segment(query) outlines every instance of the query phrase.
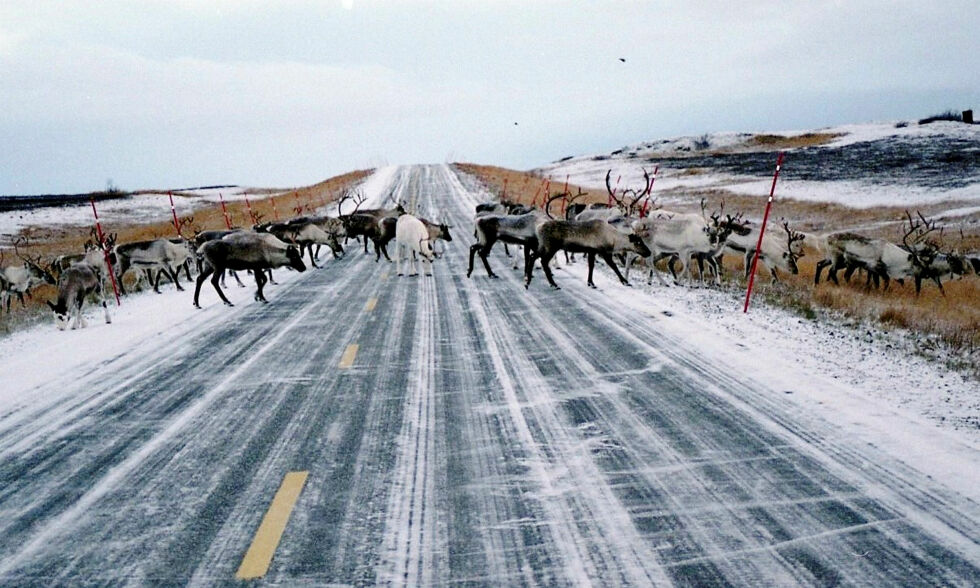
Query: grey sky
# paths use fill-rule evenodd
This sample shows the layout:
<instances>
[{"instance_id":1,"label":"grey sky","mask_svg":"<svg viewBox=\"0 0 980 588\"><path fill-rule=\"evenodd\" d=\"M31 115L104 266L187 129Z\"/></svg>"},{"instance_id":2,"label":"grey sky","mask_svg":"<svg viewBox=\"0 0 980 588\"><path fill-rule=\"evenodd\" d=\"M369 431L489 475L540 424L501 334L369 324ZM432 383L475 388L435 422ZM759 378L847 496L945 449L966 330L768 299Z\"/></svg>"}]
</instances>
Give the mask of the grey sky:
<instances>
[{"instance_id":1,"label":"grey sky","mask_svg":"<svg viewBox=\"0 0 980 588\"><path fill-rule=\"evenodd\" d=\"M843 123L918 118L947 109L980 108L979 19L975 1L916 2L884 1L751 2L365 1L302 2L154 0L135 2L0 1L0 194L79 192L104 188L108 178L123 189L179 187L223 183L285 187L309 184L345 171L385 164L463 160L526 169L569 155L608 150L633 142L714 131L770 131L813 128Z\"/></svg>"}]
</instances>

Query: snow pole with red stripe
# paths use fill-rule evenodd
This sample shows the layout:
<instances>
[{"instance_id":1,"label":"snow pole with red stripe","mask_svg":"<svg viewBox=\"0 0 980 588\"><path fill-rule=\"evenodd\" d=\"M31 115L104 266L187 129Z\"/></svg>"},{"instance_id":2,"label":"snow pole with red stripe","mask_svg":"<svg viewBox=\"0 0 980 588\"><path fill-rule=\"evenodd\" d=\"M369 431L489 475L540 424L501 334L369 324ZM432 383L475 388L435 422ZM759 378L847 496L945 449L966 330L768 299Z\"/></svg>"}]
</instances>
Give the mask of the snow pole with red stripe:
<instances>
[{"instance_id":1,"label":"snow pole with red stripe","mask_svg":"<svg viewBox=\"0 0 980 588\"><path fill-rule=\"evenodd\" d=\"M221 192L219 192L219 199L220 203L227 229L231 230L232 227L227 209Z\"/></svg>"},{"instance_id":2,"label":"snow pole with red stripe","mask_svg":"<svg viewBox=\"0 0 980 588\"><path fill-rule=\"evenodd\" d=\"M243 194L247 209L253 224L253 225L257 224L256 218L246 194Z\"/></svg>"},{"instance_id":3,"label":"snow pole with red stripe","mask_svg":"<svg viewBox=\"0 0 980 588\"><path fill-rule=\"evenodd\" d=\"M659 170L659 166L655 166L655 168L649 182L647 191L648 195L645 199L640 211L640 218L645 218L648 213L651 199L649 193L651 193L654 184Z\"/></svg>"},{"instance_id":4,"label":"snow pole with red stripe","mask_svg":"<svg viewBox=\"0 0 980 588\"><path fill-rule=\"evenodd\" d=\"M102 248L106 264L117 303L117 306L121 306L119 291L115 276L113 267L108 249L106 247L104 235L95 204L94 196L89 196L95 219L97 236L100 248Z\"/></svg>"},{"instance_id":5,"label":"snow pole with red stripe","mask_svg":"<svg viewBox=\"0 0 980 588\"><path fill-rule=\"evenodd\" d=\"M532 201L532 206L536 207L537 205L537 201L538 195L541 191L542 187L544 187L545 183L548 180L542 180L541 184L536 191Z\"/></svg>"},{"instance_id":6,"label":"snow pole with red stripe","mask_svg":"<svg viewBox=\"0 0 980 588\"><path fill-rule=\"evenodd\" d=\"M178 237L182 238L180 227L180 223L176 214L174 202L172 192L168 192L174 227Z\"/></svg>"},{"instance_id":7,"label":"snow pole with red stripe","mask_svg":"<svg viewBox=\"0 0 980 588\"><path fill-rule=\"evenodd\" d=\"M743 313L747 313L748 309L756 271L764 234L771 208L776 184L783 160L784 154L780 151L778 158L769 196L766 207L762 224L760 228L760 233L759 237L752 261Z\"/></svg>"}]
</instances>

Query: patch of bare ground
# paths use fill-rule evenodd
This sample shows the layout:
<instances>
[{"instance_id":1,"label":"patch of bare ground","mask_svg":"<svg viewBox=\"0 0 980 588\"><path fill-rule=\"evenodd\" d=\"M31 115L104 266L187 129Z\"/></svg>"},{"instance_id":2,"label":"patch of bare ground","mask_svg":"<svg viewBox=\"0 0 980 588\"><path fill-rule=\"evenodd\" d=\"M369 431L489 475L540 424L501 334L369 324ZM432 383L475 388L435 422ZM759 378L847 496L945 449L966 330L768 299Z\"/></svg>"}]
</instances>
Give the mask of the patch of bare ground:
<instances>
[{"instance_id":1,"label":"patch of bare ground","mask_svg":"<svg viewBox=\"0 0 980 588\"><path fill-rule=\"evenodd\" d=\"M269 221L279 218L284 219L308 213L338 199L343 190L352 187L369 174L371 170L358 170L334 177L313 185L287 191L267 189L253 189L248 191L248 204L243 200L226 202L226 208L233 227L248 227L252 225L252 214L258 221ZM92 240L92 228L69 226L39 227L34 226L23 229L18 236L25 239L26 244L19 247L21 254L34 259L39 257L45 265L59 255L83 252L87 241ZM45 284L34 289L24 308L15 300L8 315L5 308L0 321L0 335L34 323L40 318L50 314L44 302L56 298L57 292L53 286ZM175 236L173 221L120 225L103 223L104 232L117 235L117 244ZM179 217L184 237L192 237L195 231L226 229L226 223L220 203L195 209L192 214ZM18 259L14 249L0 249L5 266Z\"/></svg>"},{"instance_id":2,"label":"patch of bare ground","mask_svg":"<svg viewBox=\"0 0 980 588\"><path fill-rule=\"evenodd\" d=\"M761 147L767 150L783 150L818 146L826 144L842 136L840 133L804 133L806 134L786 136L775 134L761 134L755 135L745 143L745 147Z\"/></svg>"},{"instance_id":3,"label":"patch of bare ground","mask_svg":"<svg viewBox=\"0 0 980 588\"><path fill-rule=\"evenodd\" d=\"M924 283L921 295L916 295L912 283L901 285L893 281L888 290L869 288L859 275L847 283L841 278L841 285L824 282L814 285L815 264L819 261L816 251L808 250L799 263L800 274L793 276L781 275L779 285L769 285L769 276L760 269L756 282L760 294L768 303L791 309L810 320L823 312L872 325L883 330L907 335L915 350L929 356L940 357L972 377L980 380L980 278L974 275L944 282L945 296L931 283ZM793 229L821 233L850 230L900 243L906 210L900 207L852 208L833 203L778 199L771 213L769 230L782 231L780 219L787 219ZM741 212L758 222L764 214L765 198L741 195L719 189L678 189L655 193L667 209L698 212L703 198L708 211L718 210L724 202L724 211ZM456 164L460 169L477 177L495 194L501 195L506 178L508 199L540 204L544 178L527 173L487 166ZM980 213L974 213L961 224L947 226L943 235L944 248L980 252ZM725 256L725 269L728 276L736 276L732 287L745 288L742 260L737 256ZM919 208L924 216L937 216L964 203L943 203ZM593 190L586 200L606 202L606 194ZM562 192L564 184L552 187L551 192ZM573 194L578 188L570 185L569 189Z\"/></svg>"}]
</instances>

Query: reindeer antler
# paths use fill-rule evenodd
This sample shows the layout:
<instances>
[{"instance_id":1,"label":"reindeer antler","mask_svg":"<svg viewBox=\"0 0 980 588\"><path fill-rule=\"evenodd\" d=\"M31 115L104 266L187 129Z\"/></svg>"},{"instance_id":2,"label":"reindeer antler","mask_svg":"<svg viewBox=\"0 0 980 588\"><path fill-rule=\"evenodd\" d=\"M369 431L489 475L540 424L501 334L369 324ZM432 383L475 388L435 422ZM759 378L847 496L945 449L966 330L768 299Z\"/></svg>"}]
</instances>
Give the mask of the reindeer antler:
<instances>
[{"instance_id":1,"label":"reindeer antler","mask_svg":"<svg viewBox=\"0 0 980 588\"><path fill-rule=\"evenodd\" d=\"M940 248L940 243L927 237L939 228L940 241L942 234L942 228L937 226L935 221L930 222L917 210L918 221L913 218L910 212L905 210L908 221L908 228L903 232L902 243L912 256L912 262L923 268L931 263L931 259ZM925 257L927 261L923 261L921 257Z\"/></svg>"},{"instance_id":2,"label":"reindeer antler","mask_svg":"<svg viewBox=\"0 0 980 588\"><path fill-rule=\"evenodd\" d=\"M553 201L566 196L567 195L563 192L561 193L557 193L548 198L545 204L544 210L546 214L549 218L553 220L557 220L551 215L550 210L550 206Z\"/></svg>"},{"instance_id":3,"label":"reindeer antler","mask_svg":"<svg viewBox=\"0 0 980 588\"><path fill-rule=\"evenodd\" d=\"M628 216L633 214L639 201L651 193L652 186L650 180L649 173L643 168L643 173L645 181L644 186L641 190L630 188L622 190L623 198L617 197L610 184L611 173L612 169L608 169L605 181L607 190L610 197L616 204L623 214ZM627 204L627 195L631 199Z\"/></svg>"},{"instance_id":4,"label":"reindeer antler","mask_svg":"<svg viewBox=\"0 0 980 588\"><path fill-rule=\"evenodd\" d=\"M793 248L793 244L796 242L801 242L805 239L805 235L803 233L794 231L789 227L788 221L783 218L782 225L787 235L788 240L787 244L788 250L792 255L794 253ZM798 250L801 252L794 254L802 256L802 250Z\"/></svg>"}]
</instances>

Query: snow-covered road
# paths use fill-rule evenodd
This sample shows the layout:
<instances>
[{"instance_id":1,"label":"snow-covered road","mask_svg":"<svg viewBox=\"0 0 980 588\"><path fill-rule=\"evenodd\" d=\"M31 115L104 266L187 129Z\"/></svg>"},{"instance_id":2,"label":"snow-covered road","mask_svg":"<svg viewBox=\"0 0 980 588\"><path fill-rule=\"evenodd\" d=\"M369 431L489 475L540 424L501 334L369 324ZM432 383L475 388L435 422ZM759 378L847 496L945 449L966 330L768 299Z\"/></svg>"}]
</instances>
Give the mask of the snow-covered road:
<instances>
[{"instance_id":1,"label":"snow-covered road","mask_svg":"<svg viewBox=\"0 0 980 588\"><path fill-rule=\"evenodd\" d=\"M212 292L196 317L77 372L35 375L30 393L0 409L0 585L231 583L286 473L309 472L264 578L269 584L691 585L970 585L980 576L980 506L970 497L857 437L787 398L769 379L749 377L728 355L682 336L663 313L639 313L622 303L618 285L596 292L586 288L578 266L558 273L563 290L552 292L540 278L526 292L519 276L494 257L501 279L465 278L473 205L483 197L446 165L399 168L375 193L393 195L451 220L455 237L430 278L397 278L393 267L358 251L267 290L271 304L220 309ZM802 394L809 382L799 376L793 383Z\"/></svg>"}]
</instances>

